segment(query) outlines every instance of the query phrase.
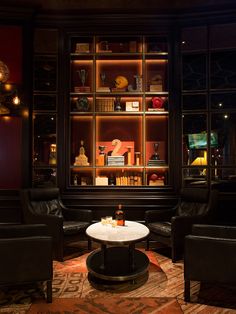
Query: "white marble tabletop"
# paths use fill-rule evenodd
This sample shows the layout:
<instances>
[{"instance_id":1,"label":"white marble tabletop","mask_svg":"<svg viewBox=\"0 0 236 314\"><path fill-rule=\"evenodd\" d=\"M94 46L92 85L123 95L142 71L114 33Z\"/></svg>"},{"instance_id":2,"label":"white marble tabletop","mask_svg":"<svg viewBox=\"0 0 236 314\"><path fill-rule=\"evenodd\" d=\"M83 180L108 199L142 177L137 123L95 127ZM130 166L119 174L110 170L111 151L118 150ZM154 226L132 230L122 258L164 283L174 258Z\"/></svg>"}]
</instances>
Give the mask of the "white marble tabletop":
<instances>
[{"instance_id":1,"label":"white marble tabletop","mask_svg":"<svg viewBox=\"0 0 236 314\"><path fill-rule=\"evenodd\" d=\"M132 221L125 221L125 226L116 226L114 227L110 224L102 224L101 222L95 223L89 226L86 230L86 234L90 237L95 241L103 243L112 244L122 244L136 242L140 241L148 236L150 230L146 226L140 223Z\"/></svg>"}]
</instances>

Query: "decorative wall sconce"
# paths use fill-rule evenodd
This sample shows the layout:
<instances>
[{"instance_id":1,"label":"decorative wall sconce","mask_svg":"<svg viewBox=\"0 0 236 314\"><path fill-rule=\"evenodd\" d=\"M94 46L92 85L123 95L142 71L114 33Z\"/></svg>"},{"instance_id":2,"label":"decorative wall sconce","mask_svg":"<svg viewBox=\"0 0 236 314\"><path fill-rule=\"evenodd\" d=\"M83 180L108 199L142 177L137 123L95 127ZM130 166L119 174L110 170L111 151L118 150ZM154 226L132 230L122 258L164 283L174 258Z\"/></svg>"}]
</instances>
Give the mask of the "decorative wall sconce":
<instances>
[{"instance_id":1,"label":"decorative wall sconce","mask_svg":"<svg viewBox=\"0 0 236 314\"><path fill-rule=\"evenodd\" d=\"M10 115L12 110L13 112L16 108L16 106L20 105L20 100L17 94L17 90L15 86L15 84L9 83L7 83L8 79L9 79L10 73L8 68L6 64L0 60L0 115Z\"/></svg>"}]
</instances>

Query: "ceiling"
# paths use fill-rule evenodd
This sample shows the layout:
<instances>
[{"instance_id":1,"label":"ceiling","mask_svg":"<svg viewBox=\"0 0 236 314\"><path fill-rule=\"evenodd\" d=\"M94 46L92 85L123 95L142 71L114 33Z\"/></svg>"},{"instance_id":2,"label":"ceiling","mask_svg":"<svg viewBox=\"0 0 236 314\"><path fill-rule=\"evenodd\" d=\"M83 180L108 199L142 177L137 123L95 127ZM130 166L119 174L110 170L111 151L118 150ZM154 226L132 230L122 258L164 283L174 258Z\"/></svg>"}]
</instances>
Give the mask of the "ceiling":
<instances>
[{"instance_id":1,"label":"ceiling","mask_svg":"<svg viewBox=\"0 0 236 314\"><path fill-rule=\"evenodd\" d=\"M180 13L192 11L203 11L228 9L232 6L236 7L235 0L32 0L34 1L26 0L0 0L1 5L2 5L14 8L19 7L23 8L26 7L35 9L38 13L47 12L63 13L70 12L103 12L105 13L109 11L114 13L119 12L138 13L136 12L145 13L149 13L156 14L165 12L168 13Z\"/></svg>"}]
</instances>

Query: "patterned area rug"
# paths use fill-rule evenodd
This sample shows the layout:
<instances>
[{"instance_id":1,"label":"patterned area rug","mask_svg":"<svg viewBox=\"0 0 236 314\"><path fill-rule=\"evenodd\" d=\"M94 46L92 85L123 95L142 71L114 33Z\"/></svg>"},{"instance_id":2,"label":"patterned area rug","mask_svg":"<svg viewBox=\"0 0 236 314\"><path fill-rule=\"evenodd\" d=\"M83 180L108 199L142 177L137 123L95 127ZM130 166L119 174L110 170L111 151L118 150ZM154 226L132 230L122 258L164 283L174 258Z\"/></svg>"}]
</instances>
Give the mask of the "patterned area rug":
<instances>
[{"instance_id":1,"label":"patterned area rug","mask_svg":"<svg viewBox=\"0 0 236 314\"><path fill-rule=\"evenodd\" d=\"M55 299L51 305L43 304L33 304L29 310L28 314L34 314L38 313L42 314L51 313L60 314L64 313L87 314L135 314L146 314L150 313L154 314L158 313L163 314L178 314L183 313L176 299L172 298L148 298L142 297L132 298L110 297L107 298L101 297L99 298L81 298L65 299L63 298L59 299Z\"/></svg>"},{"instance_id":2,"label":"patterned area rug","mask_svg":"<svg viewBox=\"0 0 236 314\"><path fill-rule=\"evenodd\" d=\"M70 314L74 313L85 314L124 314L128 313L137 314L152 314L156 313L169 314L183 313L188 314L236 314L236 302L235 297L236 291L236 287L227 287L223 286L219 287L206 285L192 282L191 304L183 301L183 289L184 285L183 274L183 261L173 264L169 258L165 256L152 251L145 252L150 260L149 273L149 277L146 283L142 286L134 290L127 292L105 292L94 289L87 280L87 273L86 262L87 254L66 261L62 263L54 261L53 297L53 304L47 304L45 300L45 284L34 284L8 288L9 289L0 289L0 313L9 314Z\"/></svg>"},{"instance_id":3,"label":"patterned area rug","mask_svg":"<svg viewBox=\"0 0 236 314\"><path fill-rule=\"evenodd\" d=\"M162 284L164 289L166 282L167 276L160 267L158 263L156 253L150 251L146 253L150 261L148 281L142 286L137 289L127 292L120 293L99 291L93 288L87 280L87 275L86 260L89 253L73 259L68 260L64 262L54 262L53 295L53 304L47 304L44 298L45 284L32 285L17 287L1 290L0 295L0 313L28 314L45 313L49 314L72 313L101 314L106 313L115 314L136 313L140 314L153 313L183 313L175 297L158 296L157 291Z\"/></svg>"}]
</instances>

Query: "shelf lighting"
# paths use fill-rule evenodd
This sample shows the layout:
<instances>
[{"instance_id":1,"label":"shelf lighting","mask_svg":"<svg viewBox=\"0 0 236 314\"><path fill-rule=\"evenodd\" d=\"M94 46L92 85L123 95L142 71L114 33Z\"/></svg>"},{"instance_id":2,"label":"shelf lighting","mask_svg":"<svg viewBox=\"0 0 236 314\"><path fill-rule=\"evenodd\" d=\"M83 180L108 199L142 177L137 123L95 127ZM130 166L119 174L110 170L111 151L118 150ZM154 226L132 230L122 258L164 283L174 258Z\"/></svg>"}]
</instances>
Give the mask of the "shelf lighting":
<instances>
[{"instance_id":1,"label":"shelf lighting","mask_svg":"<svg viewBox=\"0 0 236 314\"><path fill-rule=\"evenodd\" d=\"M17 91L14 85L14 84L7 83L8 79L9 79L10 73L8 68L6 64L0 60L0 115L10 115L12 105L15 106L19 106L20 104L20 100L17 94Z\"/></svg>"}]
</instances>

